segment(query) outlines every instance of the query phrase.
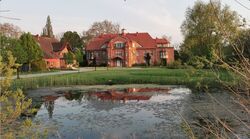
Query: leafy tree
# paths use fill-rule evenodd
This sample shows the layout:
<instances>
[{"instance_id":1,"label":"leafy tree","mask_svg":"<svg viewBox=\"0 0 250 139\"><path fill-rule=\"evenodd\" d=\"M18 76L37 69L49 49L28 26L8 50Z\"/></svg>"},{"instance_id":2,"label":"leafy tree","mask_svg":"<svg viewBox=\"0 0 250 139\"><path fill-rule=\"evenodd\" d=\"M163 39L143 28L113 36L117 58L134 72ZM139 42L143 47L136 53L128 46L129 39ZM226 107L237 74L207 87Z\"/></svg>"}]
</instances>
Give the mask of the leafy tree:
<instances>
[{"instance_id":1,"label":"leafy tree","mask_svg":"<svg viewBox=\"0 0 250 139\"><path fill-rule=\"evenodd\" d=\"M73 54L70 50L69 52L64 54L64 58L67 64L73 64L75 59L75 57L74 52Z\"/></svg>"},{"instance_id":2,"label":"leafy tree","mask_svg":"<svg viewBox=\"0 0 250 139\"><path fill-rule=\"evenodd\" d=\"M78 49L74 52L75 56L76 59L80 66L81 64L82 66L84 59L83 61L84 57L83 52Z\"/></svg>"},{"instance_id":3,"label":"leafy tree","mask_svg":"<svg viewBox=\"0 0 250 139\"><path fill-rule=\"evenodd\" d=\"M17 69L17 78L19 78L19 76L20 66L21 66L25 63L27 63L28 59L28 54L26 50L22 47L19 40L14 38L8 37L1 35L0 36L0 40L1 40L0 44L1 48L0 46L1 53L0 51L2 57L4 61L7 61L8 57L7 53L8 51L12 52L13 55L16 59L16 63L15 67L12 67Z\"/></svg>"},{"instance_id":4,"label":"leafy tree","mask_svg":"<svg viewBox=\"0 0 250 139\"><path fill-rule=\"evenodd\" d=\"M98 36L102 34L112 33L115 34L120 32L120 25L118 24L112 23L111 21L105 20L104 21L98 22L94 22L90 28L86 31L83 32L83 40L85 44L92 38Z\"/></svg>"},{"instance_id":5,"label":"leafy tree","mask_svg":"<svg viewBox=\"0 0 250 139\"><path fill-rule=\"evenodd\" d=\"M47 16L47 19L45 27L43 29L42 36L44 36L52 38L54 37L53 30L50 18L50 16Z\"/></svg>"},{"instance_id":6,"label":"leafy tree","mask_svg":"<svg viewBox=\"0 0 250 139\"><path fill-rule=\"evenodd\" d=\"M31 70L31 63L35 61L41 60L43 58L43 54L41 49L38 44L34 39L32 35L29 33L25 33L21 35L20 39L20 43L27 53L28 53L27 60L28 58L27 62L29 65L29 70Z\"/></svg>"},{"instance_id":7,"label":"leafy tree","mask_svg":"<svg viewBox=\"0 0 250 139\"><path fill-rule=\"evenodd\" d=\"M174 50L174 56L175 60L180 60L180 54L179 50Z\"/></svg>"},{"instance_id":8,"label":"leafy tree","mask_svg":"<svg viewBox=\"0 0 250 139\"><path fill-rule=\"evenodd\" d=\"M0 49L2 54L2 58L3 56L5 61L6 59L6 57L7 51L11 51L13 55L16 59L16 63L21 64L27 63L28 59L28 54L25 50L21 45L19 40L17 39L12 38L1 35L0 36L0 47L1 45Z\"/></svg>"},{"instance_id":9,"label":"leafy tree","mask_svg":"<svg viewBox=\"0 0 250 139\"><path fill-rule=\"evenodd\" d=\"M63 43L68 42L71 46L73 50L77 49L82 50L83 46L83 43L80 36L79 36L77 32L68 31L64 33L62 39L61 37L61 42Z\"/></svg>"},{"instance_id":10,"label":"leafy tree","mask_svg":"<svg viewBox=\"0 0 250 139\"><path fill-rule=\"evenodd\" d=\"M185 61L191 60L189 59L194 56L203 57L212 62L216 62L216 56L222 57L223 53L222 48L227 46L226 45L229 41L237 36L237 31L239 24L240 26L239 18L236 12L230 10L228 6L222 7L220 1L215 1L211 3L205 3L201 1L197 1L193 8L188 8L186 12L186 19L181 26L182 32L185 38L183 43L181 47L181 53L187 58ZM226 38L221 33L226 31L235 33L230 38ZM226 27L223 29L218 25L222 24ZM221 19L220 22L216 19L219 17Z\"/></svg>"}]
</instances>

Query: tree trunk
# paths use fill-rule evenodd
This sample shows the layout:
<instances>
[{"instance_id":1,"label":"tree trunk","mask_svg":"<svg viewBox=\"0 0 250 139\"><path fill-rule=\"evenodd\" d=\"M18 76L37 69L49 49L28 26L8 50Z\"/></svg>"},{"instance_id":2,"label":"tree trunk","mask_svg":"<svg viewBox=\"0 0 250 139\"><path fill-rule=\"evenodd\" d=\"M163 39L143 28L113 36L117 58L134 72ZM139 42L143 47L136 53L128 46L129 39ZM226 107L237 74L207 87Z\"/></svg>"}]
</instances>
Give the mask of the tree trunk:
<instances>
[{"instance_id":1,"label":"tree trunk","mask_svg":"<svg viewBox=\"0 0 250 139\"><path fill-rule=\"evenodd\" d=\"M19 77L20 73L20 67L17 67L17 79L20 79L20 75Z\"/></svg>"},{"instance_id":2,"label":"tree trunk","mask_svg":"<svg viewBox=\"0 0 250 139\"><path fill-rule=\"evenodd\" d=\"M31 63L27 64L29 65L29 72L31 72Z\"/></svg>"}]
</instances>

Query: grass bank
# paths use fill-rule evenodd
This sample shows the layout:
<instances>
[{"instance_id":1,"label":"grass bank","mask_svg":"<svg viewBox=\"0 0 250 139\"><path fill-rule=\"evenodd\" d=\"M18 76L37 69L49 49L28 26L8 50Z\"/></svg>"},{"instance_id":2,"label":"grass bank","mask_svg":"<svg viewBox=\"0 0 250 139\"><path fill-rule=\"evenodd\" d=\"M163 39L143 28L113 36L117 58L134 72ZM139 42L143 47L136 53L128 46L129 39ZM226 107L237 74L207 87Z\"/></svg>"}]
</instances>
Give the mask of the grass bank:
<instances>
[{"instance_id":1,"label":"grass bank","mask_svg":"<svg viewBox=\"0 0 250 139\"><path fill-rule=\"evenodd\" d=\"M109 80L113 84L149 84L172 85L184 85L188 87L194 88L207 86L210 87L217 87L222 86L218 82L217 78L213 72L209 70L204 70L182 69L177 69L155 68L151 68L133 69L123 68L121 69L114 69L95 71L84 72L80 73L76 73L61 75L56 75L39 77L19 79L14 80L13 87L16 88L29 89L33 89L43 87L54 87L76 85L93 85L110 84ZM221 71L219 74L221 80L228 83L234 83L234 78L226 71Z\"/></svg>"}]
</instances>

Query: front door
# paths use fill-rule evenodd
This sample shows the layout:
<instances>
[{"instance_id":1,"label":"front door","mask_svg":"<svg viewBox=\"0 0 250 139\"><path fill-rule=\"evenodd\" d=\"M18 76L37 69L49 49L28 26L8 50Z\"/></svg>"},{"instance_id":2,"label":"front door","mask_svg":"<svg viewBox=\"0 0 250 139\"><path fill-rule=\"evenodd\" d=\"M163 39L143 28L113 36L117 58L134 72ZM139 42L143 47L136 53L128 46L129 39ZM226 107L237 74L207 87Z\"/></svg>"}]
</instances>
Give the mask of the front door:
<instances>
[{"instance_id":1,"label":"front door","mask_svg":"<svg viewBox=\"0 0 250 139\"><path fill-rule=\"evenodd\" d=\"M116 62L116 66L118 67L122 67L122 60L121 59L117 59Z\"/></svg>"}]
</instances>

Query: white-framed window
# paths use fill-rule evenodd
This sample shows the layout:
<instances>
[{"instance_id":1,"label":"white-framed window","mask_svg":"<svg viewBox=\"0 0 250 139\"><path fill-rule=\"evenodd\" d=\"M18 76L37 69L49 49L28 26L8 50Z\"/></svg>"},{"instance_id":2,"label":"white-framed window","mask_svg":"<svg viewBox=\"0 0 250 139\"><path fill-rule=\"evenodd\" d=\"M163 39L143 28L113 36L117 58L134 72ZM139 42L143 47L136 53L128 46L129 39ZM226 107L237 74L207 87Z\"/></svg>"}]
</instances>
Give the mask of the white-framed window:
<instances>
[{"instance_id":1,"label":"white-framed window","mask_svg":"<svg viewBox=\"0 0 250 139\"><path fill-rule=\"evenodd\" d=\"M125 43L123 42L116 42L115 44L115 48L123 48L125 45Z\"/></svg>"},{"instance_id":2,"label":"white-framed window","mask_svg":"<svg viewBox=\"0 0 250 139\"><path fill-rule=\"evenodd\" d=\"M160 58L166 58L167 53L165 52L167 51L160 51Z\"/></svg>"},{"instance_id":3,"label":"white-framed window","mask_svg":"<svg viewBox=\"0 0 250 139\"><path fill-rule=\"evenodd\" d=\"M117 51L115 52L116 56L122 57L123 55L124 54L120 51Z\"/></svg>"}]
</instances>

